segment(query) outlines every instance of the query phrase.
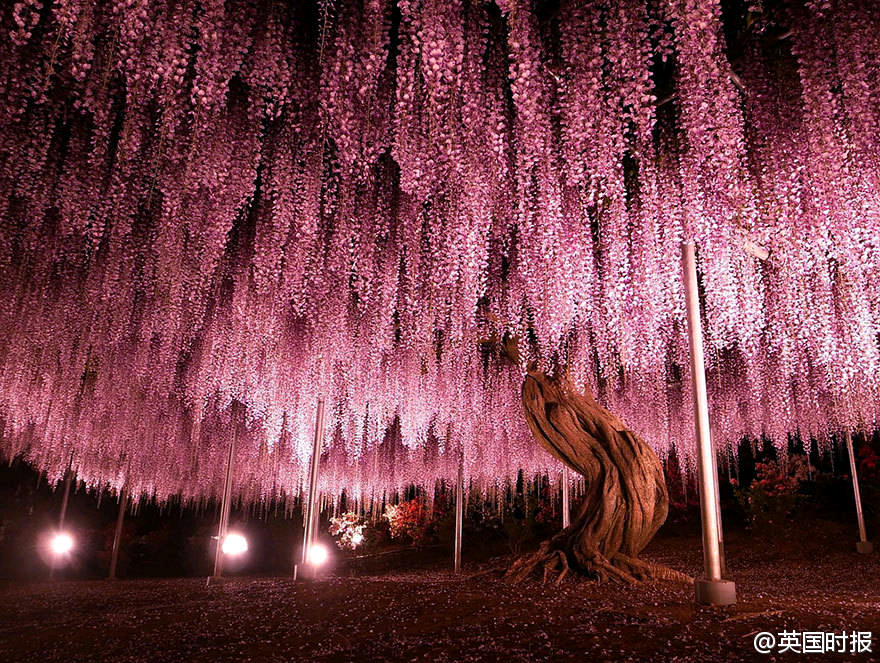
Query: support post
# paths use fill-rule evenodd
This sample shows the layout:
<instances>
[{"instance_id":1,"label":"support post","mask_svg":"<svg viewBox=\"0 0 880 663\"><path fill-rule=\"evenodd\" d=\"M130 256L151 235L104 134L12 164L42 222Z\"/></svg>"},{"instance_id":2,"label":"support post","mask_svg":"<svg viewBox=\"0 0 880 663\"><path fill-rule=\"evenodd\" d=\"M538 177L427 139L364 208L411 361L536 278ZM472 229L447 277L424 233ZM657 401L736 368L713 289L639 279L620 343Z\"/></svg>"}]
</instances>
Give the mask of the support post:
<instances>
[{"instance_id":1,"label":"support post","mask_svg":"<svg viewBox=\"0 0 880 663\"><path fill-rule=\"evenodd\" d=\"M717 455L715 451L715 446L711 444L712 452L712 465L714 477L713 481L715 488L716 515L717 513L716 525L721 573L722 577L726 576L727 572L722 522L721 517L720 494L720 483L718 477Z\"/></svg>"},{"instance_id":2,"label":"support post","mask_svg":"<svg viewBox=\"0 0 880 663\"><path fill-rule=\"evenodd\" d=\"M119 497L118 513L113 542L108 579L116 579L116 574L121 537L124 519L125 509L127 497L127 486L124 484L120 490Z\"/></svg>"},{"instance_id":3,"label":"support post","mask_svg":"<svg viewBox=\"0 0 880 663\"><path fill-rule=\"evenodd\" d=\"M222 566L223 560L222 545L227 533L228 523L230 511L232 476L232 465L236 434L236 422L233 420L232 429L232 434L228 450L224 488L221 505L221 514L218 532L214 569L212 579L219 580L222 574Z\"/></svg>"},{"instance_id":4,"label":"support post","mask_svg":"<svg viewBox=\"0 0 880 663\"><path fill-rule=\"evenodd\" d=\"M459 459L459 464L456 483L455 526L454 557L454 569L455 573L460 573L461 569L461 562L463 527L464 497L463 449Z\"/></svg>"},{"instance_id":5,"label":"support post","mask_svg":"<svg viewBox=\"0 0 880 663\"><path fill-rule=\"evenodd\" d=\"M567 465L563 465L562 474L562 525L564 529L570 526L570 490L569 469Z\"/></svg>"},{"instance_id":6,"label":"support post","mask_svg":"<svg viewBox=\"0 0 880 663\"><path fill-rule=\"evenodd\" d=\"M59 523L58 530L63 531L69 499L70 490L72 478L72 469L73 451L71 453L68 465L65 473L64 490L59 518ZM55 570L55 560L53 559L49 566L49 578L53 579Z\"/></svg>"},{"instance_id":7,"label":"support post","mask_svg":"<svg viewBox=\"0 0 880 663\"><path fill-rule=\"evenodd\" d=\"M316 535L318 514L316 514L318 494L317 486L319 471L319 466L324 429L324 400L319 398L317 407L316 426L311 460L309 493L307 515L302 554L302 564L306 569L309 561L309 554Z\"/></svg>"},{"instance_id":8,"label":"support post","mask_svg":"<svg viewBox=\"0 0 880 663\"><path fill-rule=\"evenodd\" d=\"M736 602L734 582L722 580L722 560L716 459L710 435L698 287L694 243L689 241L682 244L682 261L686 299L695 419L698 481L699 485L705 573L705 578L695 580L696 601L703 604L728 605Z\"/></svg>"},{"instance_id":9,"label":"support post","mask_svg":"<svg viewBox=\"0 0 880 663\"><path fill-rule=\"evenodd\" d=\"M68 507L70 490L72 479L72 468L73 452L71 452L69 462L65 474L65 483L59 519L59 530L63 529L66 517L66 512Z\"/></svg>"},{"instance_id":10,"label":"support post","mask_svg":"<svg viewBox=\"0 0 880 663\"><path fill-rule=\"evenodd\" d=\"M863 554L870 554L873 550L873 546L871 542L867 540L865 523L864 518L857 475L857 467L852 440L851 431L845 432L850 465L859 532L859 540L856 545L857 551Z\"/></svg>"}]
</instances>

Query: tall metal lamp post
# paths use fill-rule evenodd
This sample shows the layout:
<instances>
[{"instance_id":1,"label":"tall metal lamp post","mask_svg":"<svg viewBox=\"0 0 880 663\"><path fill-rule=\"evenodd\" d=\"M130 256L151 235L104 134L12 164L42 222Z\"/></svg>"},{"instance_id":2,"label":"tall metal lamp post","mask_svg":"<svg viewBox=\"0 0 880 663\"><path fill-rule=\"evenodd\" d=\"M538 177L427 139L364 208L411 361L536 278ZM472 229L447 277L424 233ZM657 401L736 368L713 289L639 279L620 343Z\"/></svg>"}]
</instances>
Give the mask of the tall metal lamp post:
<instances>
[{"instance_id":1,"label":"tall metal lamp post","mask_svg":"<svg viewBox=\"0 0 880 663\"><path fill-rule=\"evenodd\" d=\"M695 580L696 603L716 605L730 605L736 602L735 583L722 578L723 565L721 548L720 519L716 459L710 435L708 408L695 254L694 242L683 242L682 247L682 260L686 298L697 446L697 463L700 498L705 577Z\"/></svg>"},{"instance_id":2,"label":"tall metal lamp post","mask_svg":"<svg viewBox=\"0 0 880 663\"><path fill-rule=\"evenodd\" d=\"M857 552L864 554L869 554L873 552L873 543L867 540L866 531L859 486L857 475L857 467L852 440L851 432L848 429L845 434L851 472L856 510L859 532L859 540L856 545Z\"/></svg>"},{"instance_id":3,"label":"tall metal lamp post","mask_svg":"<svg viewBox=\"0 0 880 663\"><path fill-rule=\"evenodd\" d=\"M312 560L312 551L318 526L318 516L317 510L318 492L317 487L321 450L324 433L324 399L319 399L317 404L316 427L311 460L309 492L307 510L307 516L304 534L301 563L304 569L308 569ZM294 578L298 575L295 567Z\"/></svg>"},{"instance_id":4,"label":"tall metal lamp post","mask_svg":"<svg viewBox=\"0 0 880 663\"><path fill-rule=\"evenodd\" d=\"M232 427L232 434L228 450L224 487L221 505L221 515L218 530L217 543L213 575L208 578L208 584L219 581L222 575L223 557L223 544L227 534L230 511L232 476L232 465L233 461L237 427L234 420Z\"/></svg>"},{"instance_id":5,"label":"tall metal lamp post","mask_svg":"<svg viewBox=\"0 0 880 663\"><path fill-rule=\"evenodd\" d=\"M454 552L454 573L461 573L462 550L463 528L464 498L464 472L463 468L464 460L463 446L460 451L458 469L456 482L455 513L455 529Z\"/></svg>"},{"instance_id":6,"label":"tall metal lamp post","mask_svg":"<svg viewBox=\"0 0 880 663\"><path fill-rule=\"evenodd\" d=\"M127 484L123 484L119 493L119 501L117 519L112 547L110 566L108 576L109 579L114 580L117 578L117 570L119 551L121 543L121 539L127 498Z\"/></svg>"}]
</instances>

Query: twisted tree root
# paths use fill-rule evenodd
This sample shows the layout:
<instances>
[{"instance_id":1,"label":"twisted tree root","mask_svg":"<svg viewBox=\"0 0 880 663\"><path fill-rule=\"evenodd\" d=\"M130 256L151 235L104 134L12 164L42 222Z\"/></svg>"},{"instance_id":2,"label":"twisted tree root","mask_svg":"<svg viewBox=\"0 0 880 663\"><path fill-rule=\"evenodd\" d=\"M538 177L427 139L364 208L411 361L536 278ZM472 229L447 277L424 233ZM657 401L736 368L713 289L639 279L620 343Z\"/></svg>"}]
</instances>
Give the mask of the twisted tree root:
<instances>
[{"instance_id":1,"label":"twisted tree root","mask_svg":"<svg viewBox=\"0 0 880 663\"><path fill-rule=\"evenodd\" d=\"M663 470L656 453L618 418L595 401L589 392L579 393L565 377L551 377L537 370L529 370L522 387L522 400L527 423L537 442L559 460L582 475L586 481L587 490L583 501L570 526L539 546L538 550L515 561L505 576L509 582L519 583L539 567L543 567L543 582L555 574L557 584L572 571L603 581L612 580L628 584L652 580L664 580L692 583L692 578L673 569L636 558L667 518L668 498Z\"/></svg>"},{"instance_id":2,"label":"twisted tree root","mask_svg":"<svg viewBox=\"0 0 880 663\"><path fill-rule=\"evenodd\" d=\"M542 543L538 551L521 557L515 561L504 576L505 580L513 584L518 584L527 578L538 568L543 566L543 585L554 573L558 574L554 582L557 586L573 570L602 582L611 580L631 585L649 581L670 581L693 585L694 578L667 566L617 553L610 560L596 550L583 555L577 554L573 556L579 559L570 561L567 554L559 548L550 548L554 540L549 540Z\"/></svg>"}]
</instances>

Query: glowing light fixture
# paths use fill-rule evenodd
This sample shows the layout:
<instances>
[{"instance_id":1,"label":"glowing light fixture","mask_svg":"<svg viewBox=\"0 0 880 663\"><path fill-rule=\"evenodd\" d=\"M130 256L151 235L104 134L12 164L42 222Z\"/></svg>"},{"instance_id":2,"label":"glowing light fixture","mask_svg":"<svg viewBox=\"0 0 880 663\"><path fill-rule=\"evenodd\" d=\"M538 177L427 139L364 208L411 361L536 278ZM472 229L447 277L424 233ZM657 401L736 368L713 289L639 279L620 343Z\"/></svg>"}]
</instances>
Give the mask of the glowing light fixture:
<instances>
[{"instance_id":1,"label":"glowing light fixture","mask_svg":"<svg viewBox=\"0 0 880 663\"><path fill-rule=\"evenodd\" d=\"M245 537L236 533L230 533L224 539L222 545L222 551L224 555L235 556L240 555L248 551L248 544Z\"/></svg>"},{"instance_id":2,"label":"glowing light fixture","mask_svg":"<svg viewBox=\"0 0 880 663\"><path fill-rule=\"evenodd\" d=\"M54 535L50 542L50 549L53 554L58 556L67 554L74 548L74 540L69 534L61 532Z\"/></svg>"},{"instance_id":3,"label":"glowing light fixture","mask_svg":"<svg viewBox=\"0 0 880 663\"><path fill-rule=\"evenodd\" d=\"M323 545L315 543L310 546L308 553L308 563L316 567L324 564L327 560L329 556L329 550Z\"/></svg>"},{"instance_id":4,"label":"glowing light fixture","mask_svg":"<svg viewBox=\"0 0 880 663\"><path fill-rule=\"evenodd\" d=\"M359 546L363 541L363 534L359 532L355 532L351 537L351 542L353 546Z\"/></svg>"}]
</instances>

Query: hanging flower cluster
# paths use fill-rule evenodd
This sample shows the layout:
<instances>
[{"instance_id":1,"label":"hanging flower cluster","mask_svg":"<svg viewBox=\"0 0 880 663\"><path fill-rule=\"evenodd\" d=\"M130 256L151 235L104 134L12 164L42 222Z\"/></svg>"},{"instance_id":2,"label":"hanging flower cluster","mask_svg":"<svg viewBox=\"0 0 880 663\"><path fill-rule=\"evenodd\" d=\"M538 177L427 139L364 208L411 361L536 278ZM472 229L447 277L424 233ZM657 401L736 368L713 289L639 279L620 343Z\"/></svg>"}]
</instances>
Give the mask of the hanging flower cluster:
<instances>
[{"instance_id":1,"label":"hanging flower cluster","mask_svg":"<svg viewBox=\"0 0 880 663\"><path fill-rule=\"evenodd\" d=\"M880 394L880 14L865 0L749 2L722 14L719 0L564 0L553 6L521 0L367 0L290 3L273 0L18 0L0 11L0 452L27 457L57 482L70 459L83 479L166 496L201 497L218 493L229 443L235 439L235 491L248 501L301 492L307 482L316 401L327 404L320 491L363 498L456 476L461 453L472 485L490 491L517 472L559 471L531 440L518 408L521 368L500 361L499 339L518 336L525 360L568 373L663 453L691 454L692 411L679 246L684 238L697 241L712 422L716 442L765 434L784 446L788 432L824 437L834 429L876 424ZM742 248L748 239L773 249L765 263Z\"/></svg>"}]
</instances>

